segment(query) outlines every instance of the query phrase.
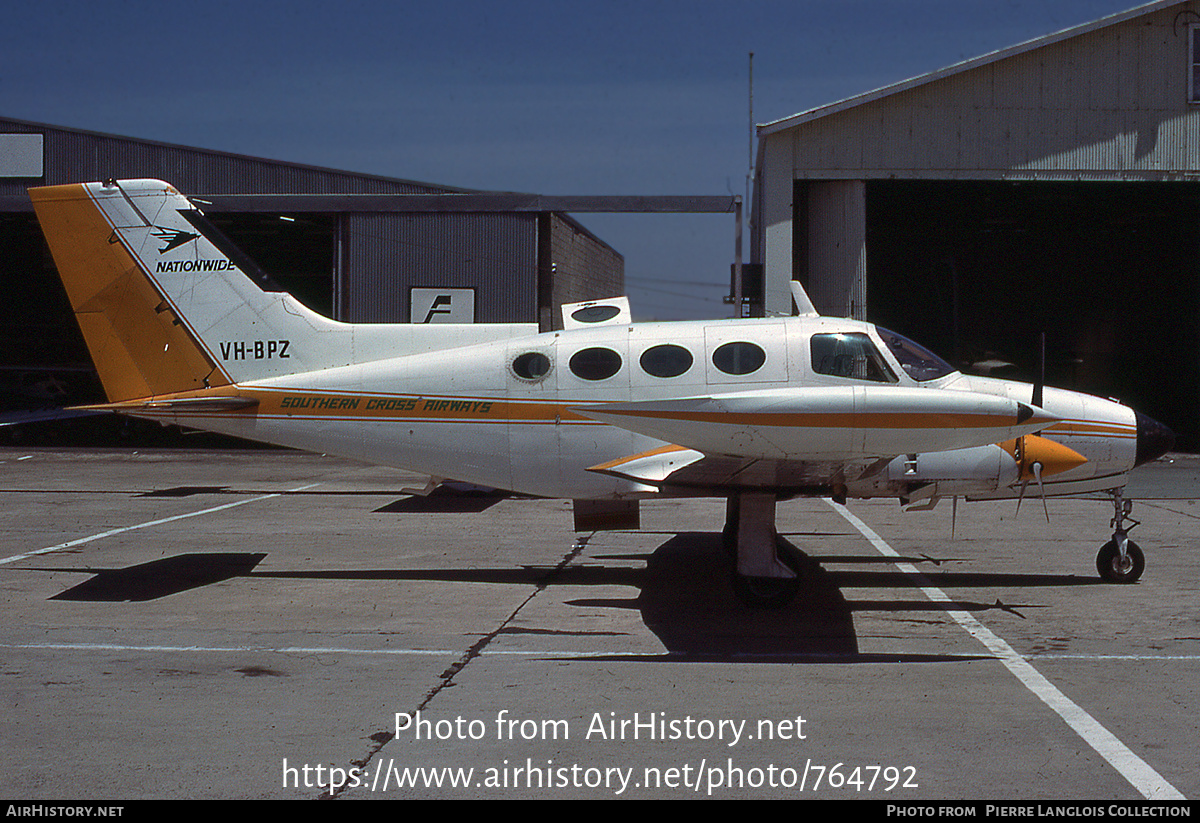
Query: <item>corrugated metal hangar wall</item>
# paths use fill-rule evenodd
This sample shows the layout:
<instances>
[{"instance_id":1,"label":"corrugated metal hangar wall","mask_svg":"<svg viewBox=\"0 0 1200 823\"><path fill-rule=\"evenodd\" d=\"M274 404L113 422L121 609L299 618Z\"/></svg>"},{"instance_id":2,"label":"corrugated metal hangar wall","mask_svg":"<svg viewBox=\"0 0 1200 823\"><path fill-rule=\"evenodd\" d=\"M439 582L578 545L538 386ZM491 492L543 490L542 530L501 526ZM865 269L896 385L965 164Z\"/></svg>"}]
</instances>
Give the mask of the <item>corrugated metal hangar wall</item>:
<instances>
[{"instance_id":1,"label":"corrugated metal hangar wall","mask_svg":"<svg viewBox=\"0 0 1200 823\"><path fill-rule=\"evenodd\" d=\"M90 361L36 222L26 189L34 186L117 178L151 177L166 180L188 195L206 201L205 214L276 281L316 311L346 322L422 322L410 306L410 289L425 287L472 289L475 322L528 322L552 328L558 318L558 303L613 296L624 292L624 258L567 215L505 208L505 196L496 196L497 210L486 210L492 194L326 169L15 120L0 118L0 279L6 299L0 302L0 407L40 402L99 400L99 384L89 385ZM482 208L441 210L439 197L474 197ZM433 197L425 211L394 205L412 195Z\"/></svg>"},{"instance_id":2,"label":"corrugated metal hangar wall","mask_svg":"<svg viewBox=\"0 0 1200 823\"><path fill-rule=\"evenodd\" d=\"M978 371L1006 361L1032 372L1039 332L1047 332L1049 382L1124 400L1176 429L1185 448L1200 449L1200 46L1200 2L1158 2L760 127L752 258L764 264L766 311L789 311L788 280L804 281L819 311L871 320L907 334Z\"/></svg>"}]
</instances>

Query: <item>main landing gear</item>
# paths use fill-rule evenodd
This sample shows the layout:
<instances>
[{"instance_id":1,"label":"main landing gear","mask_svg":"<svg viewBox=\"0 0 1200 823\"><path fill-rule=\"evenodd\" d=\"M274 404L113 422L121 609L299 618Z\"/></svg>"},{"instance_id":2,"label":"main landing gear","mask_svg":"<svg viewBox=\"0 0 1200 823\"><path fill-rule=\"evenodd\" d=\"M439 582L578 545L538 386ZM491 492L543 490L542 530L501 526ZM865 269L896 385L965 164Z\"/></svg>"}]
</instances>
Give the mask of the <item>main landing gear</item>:
<instances>
[{"instance_id":1,"label":"main landing gear","mask_svg":"<svg viewBox=\"0 0 1200 823\"><path fill-rule=\"evenodd\" d=\"M736 557L736 567L733 577L734 590L739 599L748 606L757 608L778 609L790 603L799 589L800 579L797 573L779 553L779 538L775 528L776 496L772 493L752 492L730 495L727 504L727 520L723 532L723 541L727 551Z\"/></svg>"},{"instance_id":2,"label":"main landing gear","mask_svg":"<svg viewBox=\"0 0 1200 823\"><path fill-rule=\"evenodd\" d=\"M1141 522L1130 517L1133 501L1123 499L1122 489L1118 488L1111 491L1114 507L1114 516L1110 524L1114 527L1113 538L1100 549L1096 559L1097 570L1104 580L1115 583L1132 583L1137 581L1143 573L1145 564L1144 556L1139 546L1128 538L1128 531Z\"/></svg>"},{"instance_id":3,"label":"main landing gear","mask_svg":"<svg viewBox=\"0 0 1200 823\"><path fill-rule=\"evenodd\" d=\"M756 608L777 609L788 605L798 592L801 581L797 571L780 552L780 540L775 528L776 497L772 492L748 492L731 495L727 501L727 520L722 534L725 550L737 560L732 582L735 593L744 604ZM1123 497L1122 488L1110 491L1113 499L1114 513L1111 524L1114 529L1112 539L1101 548L1096 559L1097 572L1106 581L1116 583L1133 583L1140 579L1145 569L1144 554L1138 545L1128 538L1128 532L1141 522L1130 516L1133 502Z\"/></svg>"}]
</instances>

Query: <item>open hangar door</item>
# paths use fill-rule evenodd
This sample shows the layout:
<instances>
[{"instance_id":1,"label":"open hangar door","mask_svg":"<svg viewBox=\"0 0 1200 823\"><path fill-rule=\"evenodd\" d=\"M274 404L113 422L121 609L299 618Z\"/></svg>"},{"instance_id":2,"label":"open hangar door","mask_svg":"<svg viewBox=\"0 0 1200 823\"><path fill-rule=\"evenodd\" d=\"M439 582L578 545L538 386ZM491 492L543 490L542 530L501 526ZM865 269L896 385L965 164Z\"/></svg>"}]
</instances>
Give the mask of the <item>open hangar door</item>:
<instances>
[{"instance_id":1,"label":"open hangar door","mask_svg":"<svg viewBox=\"0 0 1200 823\"><path fill-rule=\"evenodd\" d=\"M1131 182L877 181L866 184L868 319L917 339L968 371L1031 379L1037 367L1039 334L1045 331L1047 383L1119 399L1170 426L1179 436L1178 449L1200 451L1200 184Z\"/></svg>"},{"instance_id":2,"label":"open hangar door","mask_svg":"<svg viewBox=\"0 0 1200 823\"><path fill-rule=\"evenodd\" d=\"M289 217L248 213L207 213L209 220L241 251L272 278L281 287L311 309L327 317L335 318L334 304L336 241L336 217L332 215L304 213Z\"/></svg>"}]
</instances>

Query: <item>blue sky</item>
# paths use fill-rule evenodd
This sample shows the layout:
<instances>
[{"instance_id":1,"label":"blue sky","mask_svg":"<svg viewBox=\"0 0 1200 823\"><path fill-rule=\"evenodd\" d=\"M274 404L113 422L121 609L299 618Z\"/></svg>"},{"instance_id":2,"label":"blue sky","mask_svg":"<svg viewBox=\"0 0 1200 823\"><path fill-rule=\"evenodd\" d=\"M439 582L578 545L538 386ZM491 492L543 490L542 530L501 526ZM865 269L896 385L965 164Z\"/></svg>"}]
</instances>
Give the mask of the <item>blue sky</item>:
<instances>
[{"instance_id":1,"label":"blue sky","mask_svg":"<svg viewBox=\"0 0 1200 823\"><path fill-rule=\"evenodd\" d=\"M1134 0L785 0L550 2L546 0L409 2L230 2L0 1L0 116L323 166L472 188L559 194L742 194L748 161L748 53L754 51L755 121L773 120L1138 5ZM581 221L626 256L627 285L636 316L668 319L730 316L720 297L727 290L734 235L733 217L702 215L580 215Z\"/></svg>"}]
</instances>

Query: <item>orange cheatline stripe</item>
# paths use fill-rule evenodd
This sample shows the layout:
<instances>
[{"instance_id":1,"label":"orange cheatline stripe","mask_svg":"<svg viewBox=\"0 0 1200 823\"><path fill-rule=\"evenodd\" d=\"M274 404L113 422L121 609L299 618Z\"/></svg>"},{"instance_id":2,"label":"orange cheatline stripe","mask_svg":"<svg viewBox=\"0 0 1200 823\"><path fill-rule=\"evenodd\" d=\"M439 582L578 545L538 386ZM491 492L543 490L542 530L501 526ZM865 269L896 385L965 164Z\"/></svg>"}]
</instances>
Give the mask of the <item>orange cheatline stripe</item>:
<instances>
[{"instance_id":1,"label":"orange cheatline stripe","mask_svg":"<svg viewBox=\"0 0 1200 823\"><path fill-rule=\"evenodd\" d=\"M171 397L243 397L258 400L255 411L242 410L223 412L223 416L310 419L385 419L498 422L601 424L594 419L571 410L579 401L537 402L490 397L466 398L442 395L392 395L351 393L322 390L315 391L263 389L241 386L230 386L225 388L149 398L143 400L162 400ZM929 429L1011 427L1016 421L1007 415L933 413L740 413L643 411L611 410L604 413L636 417L730 425L823 428ZM173 415L206 416L212 411L180 409L169 410ZM133 401L128 410L143 409L140 401Z\"/></svg>"},{"instance_id":2,"label":"orange cheatline stripe","mask_svg":"<svg viewBox=\"0 0 1200 823\"><path fill-rule=\"evenodd\" d=\"M745 424L776 427L910 429L928 429L1010 427L1018 424L1014 417L1006 415L925 412L919 413L854 412L842 413L746 413L609 410L597 409L598 413L657 419L735 425ZM1025 422L1036 425L1039 420L1035 417Z\"/></svg>"},{"instance_id":3,"label":"orange cheatline stripe","mask_svg":"<svg viewBox=\"0 0 1200 823\"><path fill-rule=\"evenodd\" d=\"M1090 434L1101 435L1111 435L1132 436L1136 435L1136 427L1128 424L1112 423L1105 423L1089 421L1065 420L1047 428L1046 431L1052 431L1057 433L1086 435Z\"/></svg>"},{"instance_id":4,"label":"orange cheatline stripe","mask_svg":"<svg viewBox=\"0 0 1200 823\"><path fill-rule=\"evenodd\" d=\"M453 396L356 394L352 393L259 390L243 386L229 386L218 389L153 396L105 405L110 410L187 417L208 417L216 413L226 417L289 419L326 419L363 420L384 419L457 422L468 421L498 423L516 422L603 425L599 422L570 411L565 405L511 401L501 398L458 398ZM172 409L168 402L162 409L148 409L147 404L178 400L229 397L258 401L256 408L224 411L209 409L188 409L184 404Z\"/></svg>"}]
</instances>

